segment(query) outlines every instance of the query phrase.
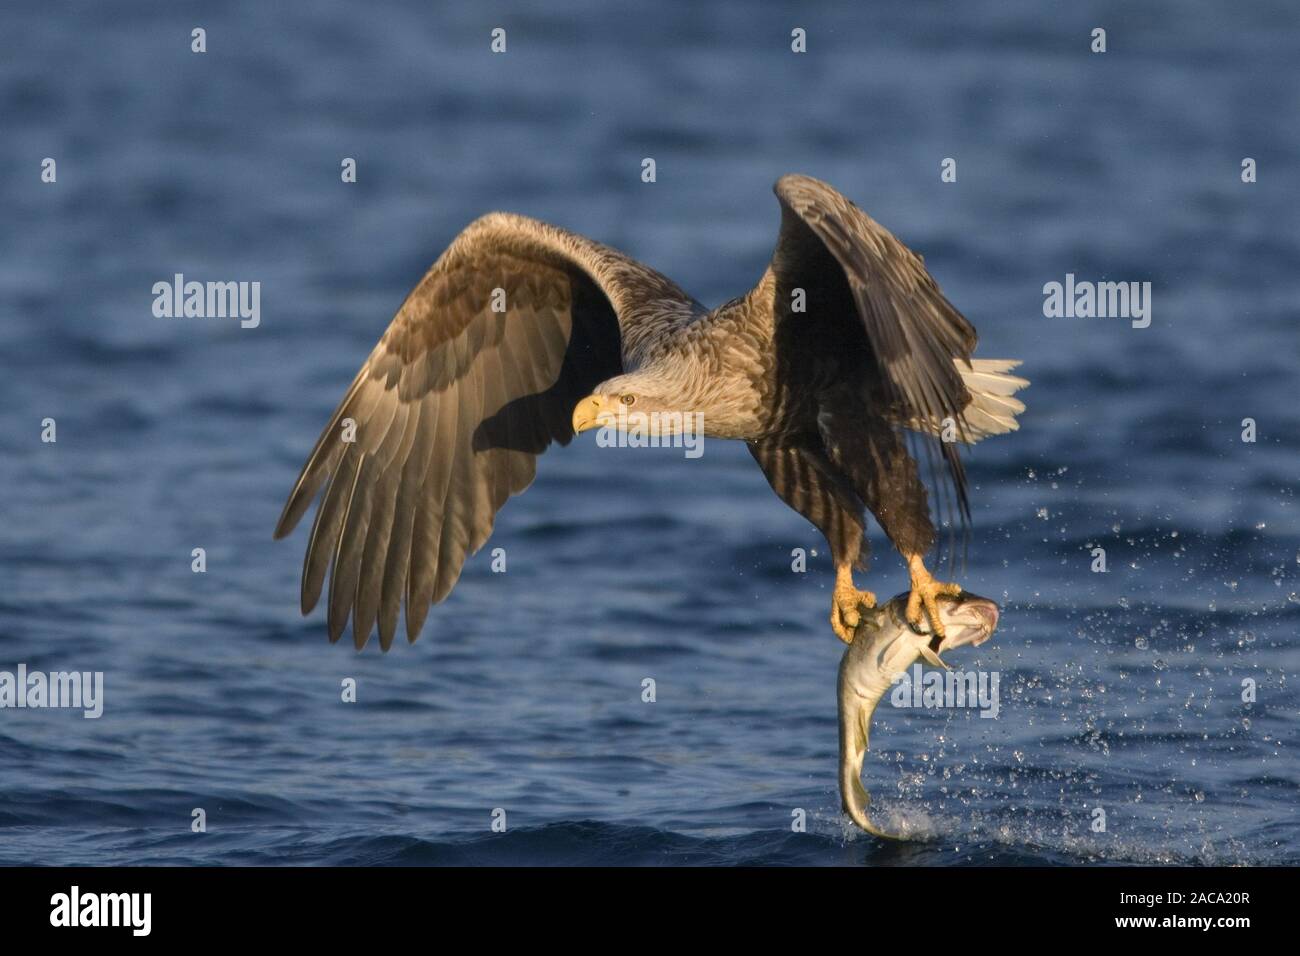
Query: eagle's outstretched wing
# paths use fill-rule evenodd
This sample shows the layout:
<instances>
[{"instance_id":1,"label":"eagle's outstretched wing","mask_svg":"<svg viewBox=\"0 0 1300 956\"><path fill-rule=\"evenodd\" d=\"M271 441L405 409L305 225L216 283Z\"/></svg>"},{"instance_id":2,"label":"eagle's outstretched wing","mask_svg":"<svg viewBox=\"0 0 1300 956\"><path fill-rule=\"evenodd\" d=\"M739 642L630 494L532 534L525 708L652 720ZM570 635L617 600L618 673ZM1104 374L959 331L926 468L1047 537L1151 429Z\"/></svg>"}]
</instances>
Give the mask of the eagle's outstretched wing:
<instances>
[{"instance_id":1,"label":"eagle's outstretched wing","mask_svg":"<svg viewBox=\"0 0 1300 956\"><path fill-rule=\"evenodd\" d=\"M978 339L973 326L948 302L918 256L831 186L805 175L786 175L774 185L783 210L780 231L770 268L776 280L774 303L780 321L804 322L807 349L837 350L846 345L865 350L869 375L864 383L871 410L901 427L927 423L926 432L950 418L960 439L975 440L963 414L972 398L962 378ZM939 443L961 520L969 518L964 470L954 443ZM846 343L842 324L845 313L857 316L859 333ZM792 313L790 291L804 289L807 314Z\"/></svg>"},{"instance_id":2,"label":"eagle's outstretched wing","mask_svg":"<svg viewBox=\"0 0 1300 956\"><path fill-rule=\"evenodd\" d=\"M363 648L377 621L383 649L390 647L403 602L408 640L416 639L431 604L443 600L457 581L466 558L486 542L502 504L533 481L536 458L552 443L570 441L572 406L600 382L623 371L623 341L652 302L692 301L665 277L603 245L527 217L496 213L478 219L460 234L408 296L322 432L289 497L275 531L277 539L291 532L321 488L325 489L308 542L300 591L304 615L316 605L329 570L328 627L331 642L339 639L351 615L355 645Z\"/></svg>"}]
</instances>

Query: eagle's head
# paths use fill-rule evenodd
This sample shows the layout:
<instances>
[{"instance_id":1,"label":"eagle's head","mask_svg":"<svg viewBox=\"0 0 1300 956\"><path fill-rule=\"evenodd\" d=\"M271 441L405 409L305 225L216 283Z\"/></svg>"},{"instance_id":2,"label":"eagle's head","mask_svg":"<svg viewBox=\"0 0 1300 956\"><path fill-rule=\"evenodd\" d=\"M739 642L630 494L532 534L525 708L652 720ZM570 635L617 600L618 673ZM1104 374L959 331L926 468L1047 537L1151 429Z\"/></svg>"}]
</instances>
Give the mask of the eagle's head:
<instances>
[{"instance_id":1,"label":"eagle's head","mask_svg":"<svg viewBox=\"0 0 1300 956\"><path fill-rule=\"evenodd\" d=\"M598 427L607 427L622 431L634 428L644 431L654 430L657 434L672 435L690 427L693 419L680 403L671 397L677 390L671 382L649 371L642 371L616 376L602 383L590 395L577 402L572 417L572 426L575 433Z\"/></svg>"}]
</instances>

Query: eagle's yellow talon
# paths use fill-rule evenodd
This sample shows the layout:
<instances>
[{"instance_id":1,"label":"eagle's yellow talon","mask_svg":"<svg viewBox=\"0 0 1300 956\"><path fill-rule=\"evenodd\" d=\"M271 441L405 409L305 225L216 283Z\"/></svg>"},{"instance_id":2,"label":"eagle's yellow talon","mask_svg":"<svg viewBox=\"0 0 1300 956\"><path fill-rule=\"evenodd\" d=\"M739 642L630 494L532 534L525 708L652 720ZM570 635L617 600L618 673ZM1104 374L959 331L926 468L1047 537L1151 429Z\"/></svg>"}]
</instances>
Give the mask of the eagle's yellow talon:
<instances>
[{"instance_id":1,"label":"eagle's yellow talon","mask_svg":"<svg viewBox=\"0 0 1300 956\"><path fill-rule=\"evenodd\" d=\"M872 592L860 590L853 585L850 570L845 566L837 569L837 582L833 593L832 608L830 617L832 629L839 638L846 643L852 643L855 631L861 620L860 606L870 610L876 606L876 597Z\"/></svg>"},{"instance_id":2,"label":"eagle's yellow talon","mask_svg":"<svg viewBox=\"0 0 1300 956\"><path fill-rule=\"evenodd\" d=\"M963 589L959 584L936 581L924 566L919 555L913 555L908 558L911 577L911 589L905 613L908 621L914 625L919 625L922 620L922 608L930 620L932 632L942 638L945 634L937 602L939 596L956 596L962 593Z\"/></svg>"}]
</instances>

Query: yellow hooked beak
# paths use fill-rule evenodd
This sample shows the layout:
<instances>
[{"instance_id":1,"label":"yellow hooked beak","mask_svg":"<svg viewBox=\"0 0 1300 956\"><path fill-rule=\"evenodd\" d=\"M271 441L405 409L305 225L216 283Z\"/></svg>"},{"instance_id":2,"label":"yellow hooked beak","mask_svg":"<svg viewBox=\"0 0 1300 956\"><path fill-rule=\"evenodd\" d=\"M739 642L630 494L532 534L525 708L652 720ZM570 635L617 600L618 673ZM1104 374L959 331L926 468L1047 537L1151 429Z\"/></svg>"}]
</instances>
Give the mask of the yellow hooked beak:
<instances>
[{"instance_id":1,"label":"yellow hooked beak","mask_svg":"<svg viewBox=\"0 0 1300 956\"><path fill-rule=\"evenodd\" d=\"M598 419L605 413L601 399L594 394L579 401L573 413L572 420L572 427L576 434L595 427L599 424Z\"/></svg>"}]
</instances>

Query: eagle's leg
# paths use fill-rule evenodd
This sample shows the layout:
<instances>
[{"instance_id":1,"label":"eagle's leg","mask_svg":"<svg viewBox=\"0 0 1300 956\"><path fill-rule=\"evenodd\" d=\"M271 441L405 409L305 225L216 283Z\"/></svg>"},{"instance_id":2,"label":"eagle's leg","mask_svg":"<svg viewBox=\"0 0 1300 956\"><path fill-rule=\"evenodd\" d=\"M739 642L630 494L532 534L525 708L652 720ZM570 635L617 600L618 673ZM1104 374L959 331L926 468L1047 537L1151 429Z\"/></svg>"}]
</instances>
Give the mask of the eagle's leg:
<instances>
[{"instance_id":1,"label":"eagle's leg","mask_svg":"<svg viewBox=\"0 0 1300 956\"><path fill-rule=\"evenodd\" d=\"M908 621L915 625L921 623L922 611L928 614L932 627L933 633L940 637L944 637L944 630L937 604L937 598L942 595L957 596L963 591L962 587L956 583L938 582L925 567L921 554L911 553L907 557L911 581L911 588L905 613Z\"/></svg>"},{"instance_id":2,"label":"eagle's leg","mask_svg":"<svg viewBox=\"0 0 1300 956\"><path fill-rule=\"evenodd\" d=\"M837 636L846 643L852 643L855 631L861 619L859 607L864 605L868 610L876 606L876 598L872 592L856 589L852 577L852 565L848 562L836 564L836 582L833 595L830 619L832 628Z\"/></svg>"}]
</instances>

